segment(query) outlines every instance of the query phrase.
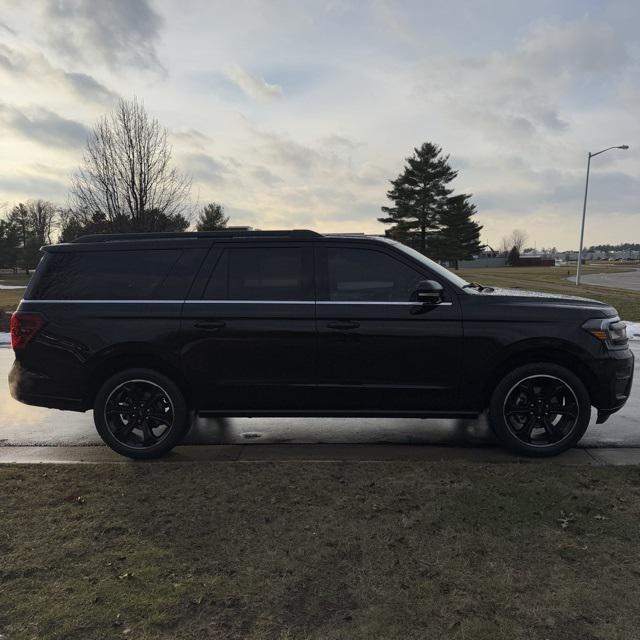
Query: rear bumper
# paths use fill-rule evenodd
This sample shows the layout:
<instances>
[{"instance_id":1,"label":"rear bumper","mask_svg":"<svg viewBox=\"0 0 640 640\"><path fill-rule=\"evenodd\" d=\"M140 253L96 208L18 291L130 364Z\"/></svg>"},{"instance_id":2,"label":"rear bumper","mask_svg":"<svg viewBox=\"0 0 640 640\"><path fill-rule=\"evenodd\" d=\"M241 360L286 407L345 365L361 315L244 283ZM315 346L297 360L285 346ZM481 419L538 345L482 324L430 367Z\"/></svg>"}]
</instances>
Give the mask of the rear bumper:
<instances>
[{"instance_id":1,"label":"rear bumper","mask_svg":"<svg viewBox=\"0 0 640 640\"><path fill-rule=\"evenodd\" d=\"M32 372L22 366L19 362L15 361L9 373L8 379L10 392L12 397L23 404L75 411L84 411L83 403L81 398L74 398L56 394L56 381L40 373Z\"/></svg>"}]
</instances>

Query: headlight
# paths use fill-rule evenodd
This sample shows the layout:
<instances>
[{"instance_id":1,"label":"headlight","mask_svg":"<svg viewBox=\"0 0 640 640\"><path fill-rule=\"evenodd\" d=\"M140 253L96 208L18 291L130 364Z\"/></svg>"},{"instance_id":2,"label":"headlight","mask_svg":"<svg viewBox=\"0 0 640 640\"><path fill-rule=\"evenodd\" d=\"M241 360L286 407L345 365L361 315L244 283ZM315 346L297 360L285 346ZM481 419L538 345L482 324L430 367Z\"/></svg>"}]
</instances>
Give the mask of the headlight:
<instances>
[{"instance_id":1,"label":"headlight","mask_svg":"<svg viewBox=\"0 0 640 640\"><path fill-rule=\"evenodd\" d=\"M583 324L583 328L596 338L604 343L609 348L624 348L628 343L626 324L616 317L615 318L599 319L595 319L589 320Z\"/></svg>"}]
</instances>

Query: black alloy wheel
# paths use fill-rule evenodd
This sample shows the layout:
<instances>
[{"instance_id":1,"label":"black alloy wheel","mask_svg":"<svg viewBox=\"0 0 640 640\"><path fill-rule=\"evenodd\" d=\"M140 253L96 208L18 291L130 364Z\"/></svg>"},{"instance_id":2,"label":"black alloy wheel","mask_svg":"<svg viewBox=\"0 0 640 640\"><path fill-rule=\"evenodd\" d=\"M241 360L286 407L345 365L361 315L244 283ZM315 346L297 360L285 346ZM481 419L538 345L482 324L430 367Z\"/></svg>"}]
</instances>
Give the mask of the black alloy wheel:
<instances>
[{"instance_id":1,"label":"black alloy wheel","mask_svg":"<svg viewBox=\"0 0 640 640\"><path fill-rule=\"evenodd\" d=\"M121 372L106 380L97 394L94 405L94 420L98 432L106 444L120 454L137 459L156 458L168 452L183 438L189 427L191 418L184 396L179 388L170 378L156 371L148 369L130 369Z\"/></svg>"},{"instance_id":2,"label":"black alloy wheel","mask_svg":"<svg viewBox=\"0 0 640 640\"><path fill-rule=\"evenodd\" d=\"M142 379L134 379L123 382L112 391L106 401L104 411L104 419L110 431L117 440L125 446L147 448L160 442L170 432L175 416L172 402L166 391L156 383Z\"/></svg>"},{"instance_id":3,"label":"black alloy wheel","mask_svg":"<svg viewBox=\"0 0 640 640\"><path fill-rule=\"evenodd\" d=\"M506 424L515 437L523 442L532 446L544 447L558 443L571 434L578 420L580 413L577 397L569 385L559 378L549 375L534 375L526 378L516 383L507 394L503 407L503 413Z\"/></svg>"},{"instance_id":4,"label":"black alloy wheel","mask_svg":"<svg viewBox=\"0 0 640 640\"><path fill-rule=\"evenodd\" d=\"M530 456L550 456L563 452L576 444L584 434L588 427L591 415L591 402L589 394L583 382L574 372L563 366L553 363L538 362L522 365L507 373L494 389L489 404L489 423L494 433L503 444L519 454Z\"/></svg>"}]
</instances>

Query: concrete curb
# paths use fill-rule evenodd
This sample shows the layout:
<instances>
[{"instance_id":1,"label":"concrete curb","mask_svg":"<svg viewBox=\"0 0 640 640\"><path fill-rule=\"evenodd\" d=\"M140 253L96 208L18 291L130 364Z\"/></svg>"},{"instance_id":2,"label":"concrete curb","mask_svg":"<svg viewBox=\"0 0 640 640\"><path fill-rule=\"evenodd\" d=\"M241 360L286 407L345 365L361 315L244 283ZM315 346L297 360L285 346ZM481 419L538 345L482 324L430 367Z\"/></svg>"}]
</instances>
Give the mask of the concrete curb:
<instances>
[{"instance_id":1,"label":"concrete curb","mask_svg":"<svg viewBox=\"0 0 640 640\"><path fill-rule=\"evenodd\" d=\"M133 461L119 455L103 446L50 447L42 446L0 446L0 464L163 464L209 462L278 462L298 461L315 462L339 461L362 462L447 462L494 463L550 463L554 464L599 466L606 465L640 465L640 448L575 448L553 458L533 459L516 456L505 449L490 447L461 447L383 444L309 444L265 445L253 444L249 445L217 445L179 446L166 457L150 462Z\"/></svg>"}]
</instances>

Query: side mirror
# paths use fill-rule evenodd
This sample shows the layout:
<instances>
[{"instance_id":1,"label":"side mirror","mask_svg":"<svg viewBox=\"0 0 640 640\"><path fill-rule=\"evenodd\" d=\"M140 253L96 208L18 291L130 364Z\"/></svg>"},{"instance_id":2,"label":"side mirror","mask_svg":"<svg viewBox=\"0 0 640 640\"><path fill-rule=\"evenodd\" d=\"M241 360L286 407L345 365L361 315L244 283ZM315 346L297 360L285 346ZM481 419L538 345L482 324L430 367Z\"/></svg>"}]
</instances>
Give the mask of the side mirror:
<instances>
[{"instance_id":1,"label":"side mirror","mask_svg":"<svg viewBox=\"0 0 640 640\"><path fill-rule=\"evenodd\" d=\"M415 294L417 301L423 304L437 304L441 302L443 297L443 288L441 284L432 280L423 280L418 283Z\"/></svg>"}]
</instances>

